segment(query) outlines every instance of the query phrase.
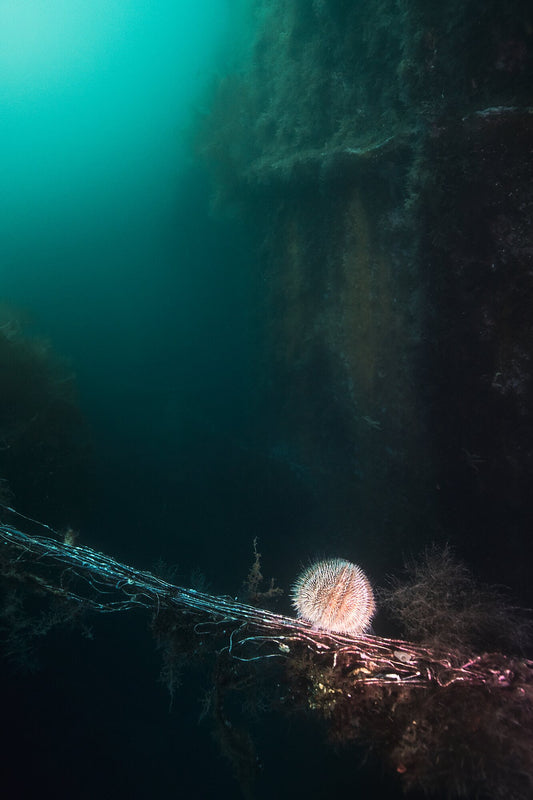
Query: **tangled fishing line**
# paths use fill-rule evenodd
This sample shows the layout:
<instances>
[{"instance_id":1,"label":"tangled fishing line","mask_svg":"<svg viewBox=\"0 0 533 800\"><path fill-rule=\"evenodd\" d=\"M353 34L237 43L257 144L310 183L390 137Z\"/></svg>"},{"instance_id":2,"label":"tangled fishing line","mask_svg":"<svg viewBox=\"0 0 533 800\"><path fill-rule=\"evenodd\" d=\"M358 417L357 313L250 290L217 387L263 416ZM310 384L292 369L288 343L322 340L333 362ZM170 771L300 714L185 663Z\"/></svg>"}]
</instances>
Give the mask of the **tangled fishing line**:
<instances>
[{"instance_id":1,"label":"tangled fishing line","mask_svg":"<svg viewBox=\"0 0 533 800\"><path fill-rule=\"evenodd\" d=\"M345 741L365 732L401 776L407 788L416 787L431 790L436 782L447 782L452 792L460 792L460 786L489 788L495 797L527 798L533 789L533 662L499 653L468 654L367 634L354 636L315 629L310 623L221 596L176 586L147 571L135 569L93 549L64 541L53 529L4 507L0 531L0 565L4 580L17 584L22 590L56 598L83 612L114 613L143 608L153 613L155 619L177 621L193 635L202 634L212 624L225 639L221 648L227 658L259 667L266 658L286 661L288 680L294 683L293 697L305 693L307 706L325 715L334 739ZM498 716L498 736L491 733ZM475 707L475 725L469 715ZM450 739L456 756L450 757Z\"/></svg>"}]
</instances>

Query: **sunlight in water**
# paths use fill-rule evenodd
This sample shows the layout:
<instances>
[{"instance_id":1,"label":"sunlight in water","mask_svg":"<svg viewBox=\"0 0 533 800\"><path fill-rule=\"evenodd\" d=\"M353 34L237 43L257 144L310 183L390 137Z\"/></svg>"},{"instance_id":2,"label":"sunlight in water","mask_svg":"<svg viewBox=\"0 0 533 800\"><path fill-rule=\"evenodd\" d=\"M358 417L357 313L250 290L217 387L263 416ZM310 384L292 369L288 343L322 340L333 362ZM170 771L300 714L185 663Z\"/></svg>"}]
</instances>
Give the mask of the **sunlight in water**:
<instances>
[{"instance_id":1,"label":"sunlight in water","mask_svg":"<svg viewBox=\"0 0 533 800\"><path fill-rule=\"evenodd\" d=\"M112 35L119 35L120 28L127 22L129 4L97 0L88 3L81 0L0 0L0 69L4 86L7 81L12 89L41 90L68 81L73 72L89 70Z\"/></svg>"}]
</instances>

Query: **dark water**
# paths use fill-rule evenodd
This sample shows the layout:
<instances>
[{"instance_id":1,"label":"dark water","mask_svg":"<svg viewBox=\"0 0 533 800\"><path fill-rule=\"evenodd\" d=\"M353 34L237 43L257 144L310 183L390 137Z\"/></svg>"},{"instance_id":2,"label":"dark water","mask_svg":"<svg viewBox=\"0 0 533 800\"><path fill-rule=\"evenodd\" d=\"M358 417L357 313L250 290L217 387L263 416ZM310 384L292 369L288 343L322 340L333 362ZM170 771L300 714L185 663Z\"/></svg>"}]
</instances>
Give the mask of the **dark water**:
<instances>
[{"instance_id":1,"label":"dark water","mask_svg":"<svg viewBox=\"0 0 533 800\"><path fill-rule=\"evenodd\" d=\"M191 114L202 107L206 85L231 61L239 21L234 4L218 0L187 3L98 2L3 4L0 8L1 175L0 221L2 301L27 319L31 332L46 336L75 372L80 404L89 426L93 459L84 499L83 541L140 566L151 567L160 559L178 566L180 580L189 584L193 570L200 570L214 592L238 592L252 560L252 537L268 538L264 565L286 586L303 558L291 550L290 531L303 529L310 510L308 492L292 476L289 458L272 433L261 400L261 377L255 338L257 308L254 269L245 231L234 221L215 221L209 211L209 188L201 166L192 162L187 145ZM165 687L156 681L161 665L144 618L98 619L92 640L65 633L46 639L35 674L20 674L9 665L3 681L6 743L3 780L6 796L31 797L51 794L60 798L197 796L239 796L239 789L210 732L210 722L200 723L201 699L210 686L210 674L188 674L171 711ZM302 790L324 797L331 786L351 785L353 777L340 775L336 754L326 750L318 726L269 715L255 727L264 764L260 796L288 797ZM43 512L61 519L62 503L57 497ZM316 752L323 760L317 775Z\"/></svg>"}]
</instances>

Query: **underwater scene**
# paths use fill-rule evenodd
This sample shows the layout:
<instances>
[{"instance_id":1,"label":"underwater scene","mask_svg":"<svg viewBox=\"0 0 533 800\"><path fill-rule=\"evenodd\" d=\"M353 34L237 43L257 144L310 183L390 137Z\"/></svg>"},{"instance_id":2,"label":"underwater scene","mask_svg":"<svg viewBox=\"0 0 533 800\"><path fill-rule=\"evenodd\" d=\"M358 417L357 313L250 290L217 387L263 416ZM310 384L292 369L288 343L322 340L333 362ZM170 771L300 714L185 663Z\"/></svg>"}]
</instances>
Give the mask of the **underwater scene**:
<instances>
[{"instance_id":1,"label":"underwater scene","mask_svg":"<svg viewBox=\"0 0 533 800\"><path fill-rule=\"evenodd\" d=\"M460 798L527 800L533 796L533 11L530 0L176 0L0 0L0 667L4 732L2 783L5 798L53 796L58 800L197 798Z\"/></svg>"}]
</instances>

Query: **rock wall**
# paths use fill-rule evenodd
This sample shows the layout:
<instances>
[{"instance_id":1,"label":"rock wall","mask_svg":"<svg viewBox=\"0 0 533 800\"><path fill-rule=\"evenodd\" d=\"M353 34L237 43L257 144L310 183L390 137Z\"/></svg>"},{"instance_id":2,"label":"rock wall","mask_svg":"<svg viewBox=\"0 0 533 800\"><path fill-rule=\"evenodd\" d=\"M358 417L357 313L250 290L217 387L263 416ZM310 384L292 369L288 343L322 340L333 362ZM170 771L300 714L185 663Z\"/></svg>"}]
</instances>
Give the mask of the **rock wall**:
<instances>
[{"instance_id":1,"label":"rock wall","mask_svg":"<svg viewBox=\"0 0 533 800\"><path fill-rule=\"evenodd\" d=\"M248 59L241 71L219 81L209 113L198 126L197 144L213 171L217 207L240 209L257 243L257 270L269 404L291 450L316 478L336 526L349 532L356 518L382 553L385 540L395 552L422 545L432 538L459 539L474 551L484 536L500 536L502 524L511 532L504 549L522 548L531 513L528 495L533 450L531 393L533 242L531 229L533 145L533 15L527 2L452 2L438 5L416 0L381 0L370 5L346 0L258 0Z\"/></svg>"}]
</instances>

